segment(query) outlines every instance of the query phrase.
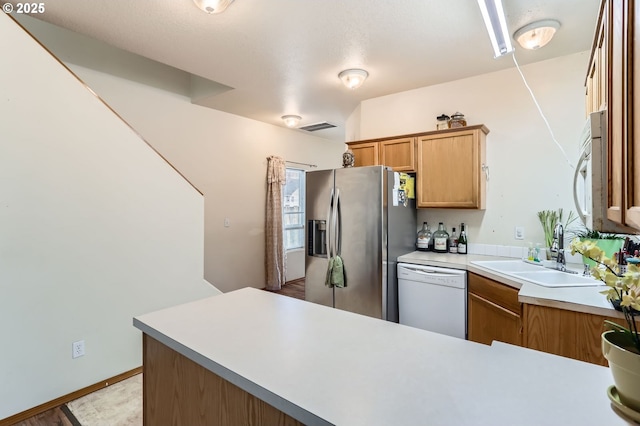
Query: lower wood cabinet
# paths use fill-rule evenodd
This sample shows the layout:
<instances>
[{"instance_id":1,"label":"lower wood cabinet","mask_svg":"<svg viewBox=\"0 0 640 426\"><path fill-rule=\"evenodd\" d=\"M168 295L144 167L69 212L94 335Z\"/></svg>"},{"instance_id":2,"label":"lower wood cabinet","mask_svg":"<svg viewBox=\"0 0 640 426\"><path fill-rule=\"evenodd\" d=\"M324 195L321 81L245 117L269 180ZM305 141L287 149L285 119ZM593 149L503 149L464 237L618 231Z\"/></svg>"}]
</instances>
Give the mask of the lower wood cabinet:
<instances>
[{"instance_id":1,"label":"lower wood cabinet","mask_svg":"<svg viewBox=\"0 0 640 426\"><path fill-rule=\"evenodd\" d=\"M600 365L608 365L601 352L601 335L605 330L605 319L625 325L623 319L584 313L548 307L524 304L524 346L533 349Z\"/></svg>"},{"instance_id":2,"label":"lower wood cabinet","mask_svg":"<svg viewBox=\"0 0 640 426\"><path fill-rule=\"evenodd\" d=\"M285 426L304 426L300 422L193 361L144 333L143 336L143 426L172 425L207 426L212 425L262 425Z\"/></svg>"},{"instance_id":3,"label":"lower wood cabinet","mask_svg":"<svg viewBox=\"0 0 640 426\"><path fill-rule=\"evenodd\" d=\"M522 346L522 306L518 301L518 290L508 286L473 273L468 273L468 340L489 345L495 340L515 345Z\"/></svg>"}]
</instances>

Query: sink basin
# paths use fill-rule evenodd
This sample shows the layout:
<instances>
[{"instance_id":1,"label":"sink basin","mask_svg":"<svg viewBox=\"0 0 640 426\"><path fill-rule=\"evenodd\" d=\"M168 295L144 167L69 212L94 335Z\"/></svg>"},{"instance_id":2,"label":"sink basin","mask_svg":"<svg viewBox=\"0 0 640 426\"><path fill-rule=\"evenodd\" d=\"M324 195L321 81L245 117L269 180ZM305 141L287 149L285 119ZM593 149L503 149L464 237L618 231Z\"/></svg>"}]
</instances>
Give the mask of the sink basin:
<instances>
[{"instance_id":1,"label":"sink basin","mask_svg":"<svg viewBox=\"0 0 640 426\"><path fill-rule=\"evenodd\" d=\"M506 273L520 272L531 271L540 271L542 267L534 264L527 263L521 260L492 260L488 261L471 261L472 264L499 272Z\"/></svg>"},{"instance_id":2,"label":"sink basin","mask_svg":"<svg viewBox=\"0 0 640 426\"><path fill-rule=\"evenodd\" d=\"M533 271L513 272L512 275L519 278L529 281L542 286L551 287L566 287L589 286L599 286L604 284L602 282L593 278L575 274L553 270L539 270Z\"/></svg>"},{"instance_id":3,"label":"sink basin","mask_svg":"<svg viewBox=\"0 0 640 426\"><path fill-rule=\"evenodd\" d=\"M489 261L471 261L472 264L489 269L493 271L510 275L516 278L520 278L545 287L567 287L590 286L599 286L604 284L593 278L546 268L519 260L491 260Z\"/></svg>"}]
</instances>

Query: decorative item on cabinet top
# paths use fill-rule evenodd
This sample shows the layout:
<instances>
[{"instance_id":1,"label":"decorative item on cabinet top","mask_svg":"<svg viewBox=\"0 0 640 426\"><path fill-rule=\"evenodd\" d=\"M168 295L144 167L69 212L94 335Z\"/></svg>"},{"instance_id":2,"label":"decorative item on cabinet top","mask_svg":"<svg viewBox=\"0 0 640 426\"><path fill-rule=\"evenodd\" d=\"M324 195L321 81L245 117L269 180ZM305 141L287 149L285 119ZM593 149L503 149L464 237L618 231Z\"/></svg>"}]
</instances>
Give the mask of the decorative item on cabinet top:
<instances>
[{"instance_id":1,"label":"decorative item on cabinet top","mask_svg":"<svg viewBox=\"0 0 640 426\"><path fill-rule=\"evenodd\" d=\"M353 151L351 149L347 149L343 154L342 158L343 160L343 167L345 168L350 167L354 167L355 159Z\"/></svg>"}]
</instances>

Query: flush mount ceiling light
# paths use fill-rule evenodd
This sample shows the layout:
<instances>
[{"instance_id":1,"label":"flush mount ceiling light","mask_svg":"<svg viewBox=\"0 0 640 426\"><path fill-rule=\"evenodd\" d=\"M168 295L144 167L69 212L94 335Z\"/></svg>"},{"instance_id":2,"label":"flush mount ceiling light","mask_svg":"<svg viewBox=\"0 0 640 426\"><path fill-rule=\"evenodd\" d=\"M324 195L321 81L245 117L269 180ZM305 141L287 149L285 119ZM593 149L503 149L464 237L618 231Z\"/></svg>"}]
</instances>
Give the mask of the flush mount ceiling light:
<instances>
[{"instance_id":1,"label":"flush mount ceiling light","mask_svg":"<svg viewBox=\"0 0 640 426\"><path fill-rule=\"evenodd\" d=\"M478 2L483 18L486 27L490 38L494 53L495 58L503 56L513 51L513 48L506 23L506 20L501 0L478 0Z\"/></svg>"},{"instance_id":2,"label":"flush mount ceiling light","mask_svg":"<svg viewBox=\"0 0 640 426\"><path fill-rule=\"evenodd\" d=\"M555 20L542 20L533 22L519 29L514 33L513 37L524 49L535 50L544 46L551 41L556 31L560 26L559 22Z\"/></svg>"},{"instance_id":3,"label":"flush mount ceiling light","mask_svg":"<svg viewBox=\"0 0 640 426\"><path fill-rule=\"evenodd\" d=\"M217 14L222 12L235 0L193 0L197 7L209 14Z\"/></svg>"},{"instance_id":4,"label":"flush mount ceiling light","mask_svg":"<svg viewBox=\"0 0 640 426\"><path fill-rule=\"evenodd\" d=\"M342 81L345 86L350 89L356 89L361 86L369 75L367 71L362 69L348 69L339 73L338 76Z\"/></svg>"},{"instance_id":5,"label":"flush mount ceiling light","mask_svg":"<svg viewBox=\"0 0 640 426\"><path fill-rule=\"evenodd\" d=\"M281 117L287 127L293 128L293 127L297 126L297 125L301 119L301 117L296 115L285 115Z\"/></svg>"}]
</instances>

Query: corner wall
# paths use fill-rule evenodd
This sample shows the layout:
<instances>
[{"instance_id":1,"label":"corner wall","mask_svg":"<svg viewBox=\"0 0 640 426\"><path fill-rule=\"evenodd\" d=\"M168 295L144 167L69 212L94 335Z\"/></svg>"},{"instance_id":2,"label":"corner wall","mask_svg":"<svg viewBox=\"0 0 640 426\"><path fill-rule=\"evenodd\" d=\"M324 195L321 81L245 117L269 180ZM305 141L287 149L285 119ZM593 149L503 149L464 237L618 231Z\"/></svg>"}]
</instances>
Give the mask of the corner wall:
<instances>
[{"instance_id":1,"label":"corner wall","mask_svg":"<svg viewBox=\"0 0 640 426\"><path fill-rule=\"evenodd\" d=\"M133 131L4 13L0 13L0 49L5 66L0 67L0 286L0 334L3 340L0 355L0 420L137 367L142 363L141 333L132 326L132 317L154 310L220 293L203 281L203 197ZM86 356L71 359L72 341L85 340Z\"/></svg>"}]
</instances>

